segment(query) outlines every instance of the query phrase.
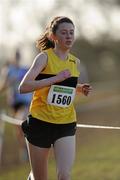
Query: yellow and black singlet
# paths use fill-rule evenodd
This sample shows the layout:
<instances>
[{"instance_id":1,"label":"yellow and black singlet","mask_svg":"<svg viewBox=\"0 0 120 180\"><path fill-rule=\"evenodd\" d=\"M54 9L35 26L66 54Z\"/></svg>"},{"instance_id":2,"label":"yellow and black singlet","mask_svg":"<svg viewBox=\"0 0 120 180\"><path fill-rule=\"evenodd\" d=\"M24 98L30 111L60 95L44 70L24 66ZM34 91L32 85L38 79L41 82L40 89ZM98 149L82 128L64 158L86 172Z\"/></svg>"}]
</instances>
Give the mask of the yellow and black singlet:
<instances>
[{"instance_id":1,"label":"yellow and black singlet","mask_svg":"<svg viewBox=\"0 0 120 180\"><path fill-rule=\"evenodd\" d=\"M64 124L71 123L76 121L76 113L73 104L73 102L75 94L75 90L77 83L78 78L79 76L79 72L77 68L77 58L71 54L69 54L67 59L64 61L59 58L54 52L51 48L45 51L46 52L48 57L48 61L46 66L44 70L36 77L36 80L40 80L54 76L60 72L66 69L69 69L71 73L71 77L61 82L60 82L48 87L45 87L35 91L33 97L30 108L30 112L32 116L43 121L58 124Z\"/></svg>"}]
</instances>

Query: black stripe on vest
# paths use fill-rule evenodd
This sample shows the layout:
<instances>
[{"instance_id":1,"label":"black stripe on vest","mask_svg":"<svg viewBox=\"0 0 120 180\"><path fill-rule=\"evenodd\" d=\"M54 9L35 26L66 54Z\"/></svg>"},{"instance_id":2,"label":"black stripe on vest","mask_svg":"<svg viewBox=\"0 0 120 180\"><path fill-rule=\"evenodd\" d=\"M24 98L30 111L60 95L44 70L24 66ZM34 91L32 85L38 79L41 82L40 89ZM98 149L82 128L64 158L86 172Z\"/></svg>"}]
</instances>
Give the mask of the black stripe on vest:
<instances>
[{"instance_id":1,"label":"black stripe on vest","mask_svg":"<svg viewBox=\"0 0 120 180\"><path fill-rule=\"evenodd\" d=\"M56 85L67 86L72 87L76 87L78 79L78 77L71 77L61 82L57 83L55 83ZM56 75L48 74L39 74L36 78L35 80L40 80L49 78L54 76Z\"/></svg>"}]
</instances>

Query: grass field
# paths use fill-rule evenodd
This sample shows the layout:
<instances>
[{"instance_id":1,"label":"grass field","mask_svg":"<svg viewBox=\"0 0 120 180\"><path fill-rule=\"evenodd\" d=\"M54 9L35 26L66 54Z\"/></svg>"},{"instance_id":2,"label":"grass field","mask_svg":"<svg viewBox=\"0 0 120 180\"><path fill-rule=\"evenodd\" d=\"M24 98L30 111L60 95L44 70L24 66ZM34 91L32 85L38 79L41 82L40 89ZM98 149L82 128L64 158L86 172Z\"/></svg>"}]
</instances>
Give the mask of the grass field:
<instances>
[{"instance_id":1,"label":"grass field","mask_svg":"<svg viewBox=\"0 0 120 180\"><path fill-rule=\"evenodd\" d=\"M76 158L72 173L72 180L120 180L120 145L119 141L120 137L120 130L87 129L79 128L81 129L77 129L76 150ZM94 86L94 91L89 98L80 97L82 98L77 98L76 103L77 115L79 123L88 124L110 125L113 126L120 126L120 103L119 86L109 85L111 86L105 86L101 88ZM25 180L29 172L29 164L19 164L18 160L17 149L19 147L15 148L17 142L15 137L15 133L14 129L12 125L7 124L6 129L6 134L4 143L3 164L4 167L0 169L0 180ZM51 152L49 163L49 180L56 180L55 164L54 162L53 153Z\"/></svg>"}]
</instances>

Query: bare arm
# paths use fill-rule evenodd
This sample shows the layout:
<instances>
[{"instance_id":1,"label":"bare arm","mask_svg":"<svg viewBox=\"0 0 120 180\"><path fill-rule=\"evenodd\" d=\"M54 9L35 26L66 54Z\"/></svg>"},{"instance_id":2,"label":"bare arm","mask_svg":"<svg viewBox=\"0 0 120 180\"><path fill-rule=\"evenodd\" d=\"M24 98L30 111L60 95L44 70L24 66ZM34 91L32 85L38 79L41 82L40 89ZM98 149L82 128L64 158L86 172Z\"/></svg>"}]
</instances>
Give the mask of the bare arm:
<instances>
[{"instance_id":1,"label":"bare arm","mask_svg":"<svg viewBox=\"0 0 120 180\"><path fill-rule=\"evenodd\" d=\"M19 89L20 93L26 93L34 91L44 87L49 86L53 84L64 80L70 77L71 75L69 71L70 70L66 70L62 71L56 75L56 76L41 80L37 80L37 82L35 79L38 75L45 67L47 64L47 55L44 53L42 53L38 55L35 59L31 67L24 77L19 86Z\"/></svg>"},{"instance_id":2,"label":"bare arm","mask_svg":"<svg viewBox=\"0 0 120 180\"><path fill-rule=\"evenodd\" d=\"M77 84L76 90L77 94L81 93L85 95L86 96L91 92L92 88L88 83L83 83L85 84ZM80 70L80 61L78 58L77 63L78 70Z\"/></svg>"}]
</instances>

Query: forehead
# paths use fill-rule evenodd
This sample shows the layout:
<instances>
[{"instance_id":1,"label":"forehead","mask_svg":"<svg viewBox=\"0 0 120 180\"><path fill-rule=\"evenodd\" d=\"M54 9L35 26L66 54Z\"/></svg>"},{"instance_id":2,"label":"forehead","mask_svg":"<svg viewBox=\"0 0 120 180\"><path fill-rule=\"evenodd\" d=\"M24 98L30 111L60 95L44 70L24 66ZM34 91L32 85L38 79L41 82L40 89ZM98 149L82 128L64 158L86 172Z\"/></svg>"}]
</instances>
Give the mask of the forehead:
<instances>
[{"instance_id":1,"label":"forehead","mask_svg":"<svg viewBox=\"0 0 120 180\"><path fill-rule=\"evenodd\" d=\"M65 23L60 23L58 27L58 30L74 30L74 25L71 23L63 22Z\"/></svg>"}]
</instances>

